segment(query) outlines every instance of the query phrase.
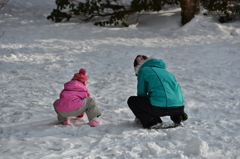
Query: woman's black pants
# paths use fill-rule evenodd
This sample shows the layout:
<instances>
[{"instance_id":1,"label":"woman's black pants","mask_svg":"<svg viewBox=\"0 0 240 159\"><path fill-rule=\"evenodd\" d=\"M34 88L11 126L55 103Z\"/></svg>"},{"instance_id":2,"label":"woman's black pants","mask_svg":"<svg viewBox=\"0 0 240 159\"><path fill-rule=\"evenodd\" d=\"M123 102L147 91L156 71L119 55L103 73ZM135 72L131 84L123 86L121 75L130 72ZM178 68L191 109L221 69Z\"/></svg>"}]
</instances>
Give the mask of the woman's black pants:
<instances>
[{"instance_id":1,"label":"woman's black pants","mask_svg":"<svg viewBox=\"0 0 240 159\"><path fill-rule=\"evenodd\" d=\"M151 105L149 98L137 96L130 96L127 102L129 107L132 111L135 116L139 119L142 124L144 128L148 128L153 125L157 124L158 122L161 123L162 121L160 117L166 116L170 116L171 120L175 123L180 123L182 120L182 115L184 112L184 106L174 107L159 107Z\"/></svg>"}]
</instances>

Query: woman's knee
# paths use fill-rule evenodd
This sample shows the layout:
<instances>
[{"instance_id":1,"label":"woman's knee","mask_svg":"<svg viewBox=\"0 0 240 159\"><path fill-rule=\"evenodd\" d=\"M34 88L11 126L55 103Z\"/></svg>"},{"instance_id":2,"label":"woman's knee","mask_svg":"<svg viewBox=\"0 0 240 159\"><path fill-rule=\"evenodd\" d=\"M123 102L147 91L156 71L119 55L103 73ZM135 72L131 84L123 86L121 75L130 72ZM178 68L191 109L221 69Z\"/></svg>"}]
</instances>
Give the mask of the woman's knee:
<instances>
[{"instance_id":1,"label":"woman's knee","mask_svg":"<svg viewBox=\"0 0 240 159\"><path fill-rule=\"evenodd\" d=\"M133 96L130 96L127 101L128 106L131 107L129 106L133 105Z\"/></svg>"}]
</instances>

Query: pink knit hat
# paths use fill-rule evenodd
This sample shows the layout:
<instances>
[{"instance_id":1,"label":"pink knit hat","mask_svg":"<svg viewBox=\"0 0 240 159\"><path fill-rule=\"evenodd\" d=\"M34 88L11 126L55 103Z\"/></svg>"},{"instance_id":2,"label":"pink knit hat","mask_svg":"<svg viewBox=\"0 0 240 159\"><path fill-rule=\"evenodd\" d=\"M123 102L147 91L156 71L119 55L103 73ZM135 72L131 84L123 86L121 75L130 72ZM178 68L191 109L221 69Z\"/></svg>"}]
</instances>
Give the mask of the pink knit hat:
<instances>
[{"instance_id":1,"label":"pink knit hat","mask_svg":"<svg viewBox=\"0 0 240 159\"><path fill-rule=\"evenodd\" d=\"M86 85L88 80L88 76L86 74L86 69L82 68L79 70L79 73L75 73L73 78L71 79L73 80L77 80L81 82L85 85Z\"/></svg>"}]
</instances>

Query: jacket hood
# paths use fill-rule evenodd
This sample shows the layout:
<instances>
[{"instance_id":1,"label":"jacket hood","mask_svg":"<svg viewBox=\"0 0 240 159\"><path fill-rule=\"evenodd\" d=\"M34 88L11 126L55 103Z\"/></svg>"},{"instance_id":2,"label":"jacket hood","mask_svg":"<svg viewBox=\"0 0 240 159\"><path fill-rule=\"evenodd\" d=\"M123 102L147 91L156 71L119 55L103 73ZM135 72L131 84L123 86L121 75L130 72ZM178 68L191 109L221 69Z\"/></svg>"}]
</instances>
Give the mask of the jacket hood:
<instances>
[{"instance_id":1,"label":"jacket hood","mask_svg":"<svg viewBox=\"0 0 240 159\"><path fill-rule=\"evenodd\" d=\"M149 58L138 65L135 69L135 74L137 75L139 70L144 67L155 67L159 68L166 69L166 66L164 61L160 59L152 58L154 57L149 57Z\"/></svg>"},{"instance_id":2,"label":"jacket hood","mask_svg":"<svg viewBox=\"0 0 240 159\"><path fill-rule=\"evenodd\" d=\"M64 90L69 91L82 91L87 90L87 89L84 84L79 81L75 80L71 80L73 81L70 81L64 84Z\"/></svg>"}]
</instances>

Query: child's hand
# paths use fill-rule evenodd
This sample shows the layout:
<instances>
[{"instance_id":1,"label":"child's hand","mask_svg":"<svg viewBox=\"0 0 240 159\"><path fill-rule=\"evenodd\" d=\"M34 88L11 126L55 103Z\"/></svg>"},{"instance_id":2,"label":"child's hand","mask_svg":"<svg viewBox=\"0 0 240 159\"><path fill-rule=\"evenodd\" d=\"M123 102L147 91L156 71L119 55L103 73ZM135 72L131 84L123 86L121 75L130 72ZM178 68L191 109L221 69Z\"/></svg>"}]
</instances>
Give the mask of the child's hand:
<instances>
[{"instance_id":1,"label":"child's hand","mask_svg":"<svg viewBox=\"0 0 240 159\"><path fill-rule=\"evenodd\" d=\"M87 93L87 97L90 97L90 93L88 91Z\"/></svg>"}]
</instances>

